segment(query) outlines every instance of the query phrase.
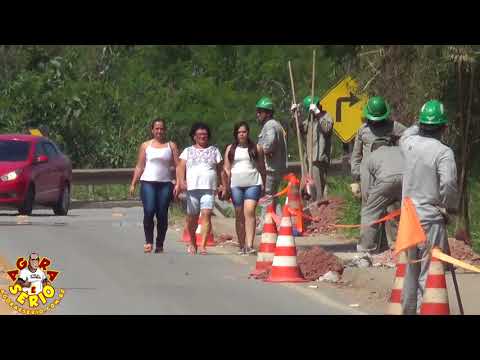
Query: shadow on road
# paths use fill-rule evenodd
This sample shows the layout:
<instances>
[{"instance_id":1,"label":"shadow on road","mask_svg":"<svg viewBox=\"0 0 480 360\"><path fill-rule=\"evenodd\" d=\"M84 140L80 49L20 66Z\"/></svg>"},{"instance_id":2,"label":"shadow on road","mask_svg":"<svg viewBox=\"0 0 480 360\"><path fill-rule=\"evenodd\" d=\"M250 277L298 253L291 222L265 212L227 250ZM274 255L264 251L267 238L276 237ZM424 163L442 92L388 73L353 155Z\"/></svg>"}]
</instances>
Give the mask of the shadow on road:
<instances>
[{"instance_id":1,"label":"shadow on road","mask_svg":"<svg viewBox=\"0 0 480 360\"><path fill-rule=\"evenodd\" d=\"M32 214L27 217L38 218L43 218L41 217L49 218L53 217L60 218L72 218L81 216L77 214L75 215L60 216L53 214ZM17 213L0 213L0 217L4 216L7 217L14 217L21 216Z\"/></svg>"}]
</instances>

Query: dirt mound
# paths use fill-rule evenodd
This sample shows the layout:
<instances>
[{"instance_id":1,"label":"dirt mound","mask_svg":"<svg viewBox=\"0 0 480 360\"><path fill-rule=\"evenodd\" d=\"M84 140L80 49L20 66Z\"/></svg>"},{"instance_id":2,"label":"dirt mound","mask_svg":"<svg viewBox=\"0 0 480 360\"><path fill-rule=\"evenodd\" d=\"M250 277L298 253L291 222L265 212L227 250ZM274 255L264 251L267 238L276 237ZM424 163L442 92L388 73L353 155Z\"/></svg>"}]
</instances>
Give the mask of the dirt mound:
<instances>
[{"instance_id":1,"label":"dirt mound","mask_svg":"<svg viewBox=\"0 0 480 360\"><path fill-rule=\"evenodd\" d=\"M339 198L330 198L330 199L313 204L310 207L310 215L318 220L316 221L310 221L306 229L305 234L306 236L311 235L318 234L316 233L328 234L336 231L334 224L337 222L339 214L339 209L342 205L344 201Z\"/></svg>"},{"instance_id":2,"label":"dirt mound","mask_svg":"<svg viewBox=\"0 0 480 360\"><path fill-rule=\"evenodd\" d=\"M449 243L451 254L451 256L459 260L469 263L473 265L480 265L480 255L474 252L470 246L466 244L463 240L458 240L453 238L449 238Z\"/></svg>"},{"instance_id":3,"label":"dirt mound","mask_svg":"<svg viewBox=\"0 0 480 360\"><path fill-rule=\"evenodd\" d=\"M297 256L297 262L303 275L307 280L314 281L328 272L332 271L343 275L344 265L341 259L323 249L319 246L314 246L309 249L300 251Z\"/></svg>"}]
</instances>

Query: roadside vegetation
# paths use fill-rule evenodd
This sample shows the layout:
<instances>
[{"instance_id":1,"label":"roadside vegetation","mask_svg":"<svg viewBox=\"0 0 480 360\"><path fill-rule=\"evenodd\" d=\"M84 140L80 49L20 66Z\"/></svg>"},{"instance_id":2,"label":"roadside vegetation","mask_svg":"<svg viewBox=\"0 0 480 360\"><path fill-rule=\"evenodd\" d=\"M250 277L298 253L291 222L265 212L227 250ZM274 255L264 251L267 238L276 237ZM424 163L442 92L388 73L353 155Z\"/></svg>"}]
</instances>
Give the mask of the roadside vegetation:
<instances>
[{"instance_id":1,"label":"roadside vegetation","mask_svg":"<svg viewBox=\"0 0 480 360\"><path fill-rule=\"evenodd\" d=\"M49 136L71 157L74 168L128 168L134 166L138 145L149 137L148 125L153 118L164 117L167 121L171 137L181 147L189 146L188 130L192 122L200 120L207 122L213 129L212 142L222 149L231 142L233 122L246 119L251 125L251 137L255 140L260 129L256 123L254 104L260 96L271 96L275 105L275 116L287 129L290 161L298 159L295 139L290 126L291 91L287 63L292 60L298 102L310 93L312 49L317 51L315 91L320 96L347 74L356 79L361 90L369 95L383 95L392 106L392 117L406 125L414 123L421 104L432 97L444 101L449 121L449 133L445 140L455 151L459 177L460 210L452 230L466 229L479 251L480 243L479 167L474 161L480 142L480 81L477 65L480 46L474 45L266 45L0 45L0 133L24 132L31 127L47 128ZM330 194L337 193L345 197L347 203L342 221L353 222L357 210L348 192L348 180L331 179ZM94 196L104 199L128 197L126 186L95 187ZM342 156L342 145L335 139L332 158ZM74 189L74 198L91 197L91 191Z\"/></svg>"}]
</instances>

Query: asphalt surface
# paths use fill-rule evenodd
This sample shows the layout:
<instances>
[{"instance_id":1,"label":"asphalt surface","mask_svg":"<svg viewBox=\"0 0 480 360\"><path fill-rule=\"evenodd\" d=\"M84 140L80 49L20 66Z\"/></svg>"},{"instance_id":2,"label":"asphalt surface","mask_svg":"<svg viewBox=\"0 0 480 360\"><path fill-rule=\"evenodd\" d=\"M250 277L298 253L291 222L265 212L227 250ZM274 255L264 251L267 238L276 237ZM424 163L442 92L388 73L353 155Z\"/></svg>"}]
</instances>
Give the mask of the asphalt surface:
<instances>
[{"instance_id":1,"label":"asphalt surface","mask_svg":"<svg viewBox=\"0 0 480 360\"><path fill-rule=\"evenodd\" d=\"M355 310L339 305L320 293L309 291L308 284L273 284L247 278L250 268L239 256L227 253L218 247L205 256L193 256L186 254L184 245L178 241L180 233L174 230L168 231L164 254L143 254L142 208L124 209L82 209L72 210L67 217L53 216L50 210L35 210L33 216L22 218L12 211L0 210L0 255L12 264L19 257L34 251L53 260L52 268L61 271L55 286L65 289L65 298L52 314L113 314L208 315L289 315L356 314Z\"/></svg>"}]
</instances>

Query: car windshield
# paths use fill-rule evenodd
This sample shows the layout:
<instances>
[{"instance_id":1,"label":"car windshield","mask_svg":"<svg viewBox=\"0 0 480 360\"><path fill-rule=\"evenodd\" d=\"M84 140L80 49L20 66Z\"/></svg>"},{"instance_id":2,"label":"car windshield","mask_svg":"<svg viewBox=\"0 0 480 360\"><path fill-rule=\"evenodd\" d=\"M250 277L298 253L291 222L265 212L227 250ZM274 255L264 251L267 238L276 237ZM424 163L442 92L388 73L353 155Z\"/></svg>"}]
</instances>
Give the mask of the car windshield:
<instances>
[{"instance_id":1,"label":"car windshield","mask_svg":"<svg viewBox=\"0 0 480 360\"><path fill-rule=\"evenodd\" d=\"M14 162L23 161L27 160L30 146L30 143L21 141L0 140L0 162Z\"/></svg>"}]
</instances>

